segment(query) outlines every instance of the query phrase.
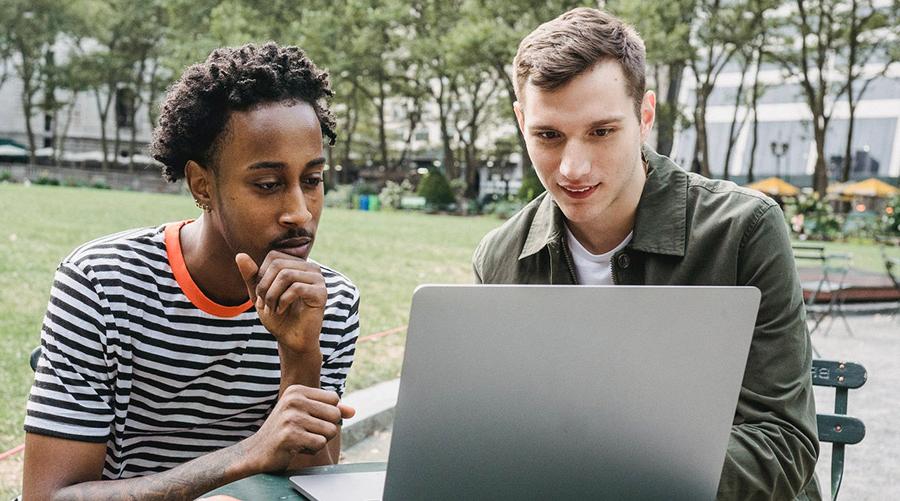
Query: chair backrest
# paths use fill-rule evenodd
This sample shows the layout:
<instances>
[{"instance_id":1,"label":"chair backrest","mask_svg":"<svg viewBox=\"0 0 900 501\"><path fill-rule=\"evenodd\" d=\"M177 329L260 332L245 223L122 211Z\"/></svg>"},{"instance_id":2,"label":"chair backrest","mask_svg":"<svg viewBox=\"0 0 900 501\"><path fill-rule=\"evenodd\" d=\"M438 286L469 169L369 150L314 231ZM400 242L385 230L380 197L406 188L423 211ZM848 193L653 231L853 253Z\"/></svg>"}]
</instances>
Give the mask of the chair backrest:
<instances>
[{"instance_id":1,"label":"chair backrest","mask_svg":"<svg viewBox=\"0 0 900 501\"><path fill-rule=\"evenodd\" d=\"M825 247L823 244L811 243L794 243L791 245L795 259L804 260L808 260L825 261Z\"/></svg>"},{"instance_id":2,"label":"chair backrest","mask_svg":"<svg viewBox=\"0 0 900 501\"><path fill-rule=\"evenodd\" d=\"M41 346L37 346L30 354L29 363L32 370L36 371L37 366L41 353Z\"/></svg>"},{"instance_id":3,"label":"chair backrest","mask_svg":"<svg viewBox=\"0 0 900 501\"><path fill-rule=\"evenodd\" d=\"M812 360L812 385L835 388L834 414L817 413L817 428L819 441L832 443L831 474L831 499L836 501L842 480L845 452L845 446L858 443L865 437L865 426L861 420L847 415L848 397L849 390L861 387L867 380L867 370L860 364L848 362L825 360Z\"/></svg>"},{"instance_id":4,"label":"chair backrest","mask_svg":"<svg viewBox=\"0 0 900 501\"><path fill-rule=\"evenodd\" d=\"M852 266L853 253L828 253L825 258L824 271L830 282L829 285L833 288L840 288L842 287L847 274Z\"/></svg>"}]
</instances>

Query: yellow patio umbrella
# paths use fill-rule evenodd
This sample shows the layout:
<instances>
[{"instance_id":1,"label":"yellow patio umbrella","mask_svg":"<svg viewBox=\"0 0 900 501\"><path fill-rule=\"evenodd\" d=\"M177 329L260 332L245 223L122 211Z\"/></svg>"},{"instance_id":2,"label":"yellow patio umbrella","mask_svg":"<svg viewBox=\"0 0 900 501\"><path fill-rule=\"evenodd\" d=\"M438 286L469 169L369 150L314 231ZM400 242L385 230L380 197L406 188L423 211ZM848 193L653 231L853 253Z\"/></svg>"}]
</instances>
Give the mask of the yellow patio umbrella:
<instances>
[{"instance_id":1,"label":"yellow patio umbrella","mask_svg":"<svg viewBox=\"0 0 900 501\"><path fill-rule=\"evenodd\" d=\"M845 185L840 189L840 193L845 196L884 198L890 197L900 193L900 189L877 179L873 177L859 182Z\"/></svg>"},{"instance_id":2,"label":"yellow patio umbrella","mask_svg":"<svg viewBox=\"0 0 900 501\"><path fill-rule=\"evenodd\" d=\"M798 188L777 177L770 177L765 179L746 185L747 188L754 189L771 196L796 196L799 192Z\"/></svg>"}]
</instances>

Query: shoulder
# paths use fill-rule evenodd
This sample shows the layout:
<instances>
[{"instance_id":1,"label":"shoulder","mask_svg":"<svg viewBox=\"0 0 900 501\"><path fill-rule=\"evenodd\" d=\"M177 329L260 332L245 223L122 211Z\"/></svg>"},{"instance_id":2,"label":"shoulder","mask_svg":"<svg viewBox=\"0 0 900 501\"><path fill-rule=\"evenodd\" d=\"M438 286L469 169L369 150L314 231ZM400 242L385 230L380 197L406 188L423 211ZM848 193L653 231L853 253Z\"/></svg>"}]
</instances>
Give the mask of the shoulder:
<instances>
[{"instance_id":1,"label":"shoulder","mask_svg":"<svg viewBox=\"0 0 900 501\"><path fill-rule=\"evenodd\" d=\"M138 258L159 258L166 260L166 250L163 236L164 226L132 229L98 238L81 245L72 251L62 262L79 267L86 266L99 261Z\"/></svg>"},{"instance_id":2,"label":"shoulder","mask_svg":"<svg viewBox=\"0 0 900 501\"><path fill-rule=\"evenodd\" d=\"M497 228L493 229L482 238L474 253L473 262L478 271L484 264L490 264L502 258L517 259L521 252L527 239L536 215L541 205L548 196L546 191L529 203Z\"/></svg>"},{"instance_id":3,"label":"shoulder","mask_svg":"<svg viewBox=\"0 0 900 501\"><path fill-rule=\"evenodd\" d=\"M319 266L326 284L328 295L328 307L339 306L344 309L355 308L359 300L360 293L356 285L344 274L332 268L314 260L309 260Z\"/></svg>"},{"instance_id":4,"label":"shoulder","mask_svg":"<svg viewBox=\"0 0 900 501\"><path fill-rule=\"evenodd\" d=\"M710 179L691 172L684 172L688 180L688 188L689 194L695 201L710 204L716 203L725 206L733 206L750 207L760 210L764 210L770 207L777 206L776 202L761 192L739 186L733 182L719 179Z\"/></svg>"},{"instance_id":5,"label":"shoulder","mask_svg":"<svg viewBox=\"0 0 900 501\"><path fill-rule=\"evenodd\" d=\"M753 235L762 231L775 237L773 232L782 233L786 232L783 213L780 207L773 199L758 191L741 187L730 181L709 179L694 173L688 173L688 210L691 220L691 227L697 229L704 227L708 229L702 232L713 238L720 238L724 233L741 249ZM696 231L691 234L695 236Z\"/></svg>"}]
</instances>

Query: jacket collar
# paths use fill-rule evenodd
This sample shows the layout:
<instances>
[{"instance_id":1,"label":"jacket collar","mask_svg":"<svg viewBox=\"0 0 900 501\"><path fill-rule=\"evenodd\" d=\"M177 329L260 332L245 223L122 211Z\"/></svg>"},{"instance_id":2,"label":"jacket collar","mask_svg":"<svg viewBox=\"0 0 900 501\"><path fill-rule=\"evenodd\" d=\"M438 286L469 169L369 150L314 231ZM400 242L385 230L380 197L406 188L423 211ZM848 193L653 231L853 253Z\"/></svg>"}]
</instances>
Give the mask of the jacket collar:
<instances>
[{"instance_id":1,"label":"jacket collar","mask_svg":"<svg viewBox=\"0 0 900 501\"><path fill-rule=\"evenodd\" d=\"M645 252L677 256L684 256L686 244L686 215L688 184L688 174L668 158L658 154L645 144L642 151L649 164L648 174L638 206L632 240L628 247ZM550 194L545 192L540 199L519 259L523 259L535 254L552 243L561 242L564 234L564 216Z\"/></svg>"}]
</instances>

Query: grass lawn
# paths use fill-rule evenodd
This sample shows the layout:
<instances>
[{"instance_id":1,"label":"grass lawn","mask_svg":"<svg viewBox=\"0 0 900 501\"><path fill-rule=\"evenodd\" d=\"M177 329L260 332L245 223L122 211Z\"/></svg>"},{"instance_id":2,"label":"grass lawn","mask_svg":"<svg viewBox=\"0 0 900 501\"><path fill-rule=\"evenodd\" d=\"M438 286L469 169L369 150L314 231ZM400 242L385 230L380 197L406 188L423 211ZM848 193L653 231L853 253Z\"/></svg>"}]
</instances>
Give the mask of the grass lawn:
<instances>
[{"instance_id":1,"label":"grass lawn","mask_svg":"<svg viewBox=\"0 0 900 501\"><path fill-rule=\"evenodd\" d=\"M40 327L55 269L59 261L80 243L120 230L195 217L197 210L189 197L88 189L0 184L0 356L0 429L0 453L19 444L23 441L22 423L26 398L33 377L26 358L39 341ZM361 332L363 336L406 325L412 292L420 283L467 283L471 281L470 258L476 244L486 232L500 224L501 220L485 217L466 218L399 212L364 212L330 208L324 210L313 258L339 270L351 278L361 290ZM398 376L405 333L401 332L361 344L348 385L350 391Z\"/></svg>"}]
</instances>

